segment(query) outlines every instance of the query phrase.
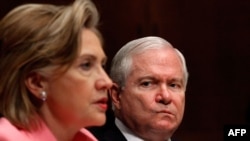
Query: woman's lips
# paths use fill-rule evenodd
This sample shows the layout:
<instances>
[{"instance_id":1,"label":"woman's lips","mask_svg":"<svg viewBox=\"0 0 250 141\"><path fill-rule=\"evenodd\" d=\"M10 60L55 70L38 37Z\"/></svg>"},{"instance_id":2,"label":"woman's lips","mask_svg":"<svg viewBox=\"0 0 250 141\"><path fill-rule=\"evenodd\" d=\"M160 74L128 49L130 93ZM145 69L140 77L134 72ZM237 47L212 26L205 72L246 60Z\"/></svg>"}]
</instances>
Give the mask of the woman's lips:
<instances>
[{"instance_id":1,"label":"woman's lips","mask_svg":"<svg viewBox=\"0 0 250 141\"><path fill-rule=\"evenodd\" d=\"M96 104L98 104L98 105L102 110L106 111L108 107L108 103L107 105L108 99L106 98L107 97L103 98L97 101Z\"/></svg>"}]
</instances>

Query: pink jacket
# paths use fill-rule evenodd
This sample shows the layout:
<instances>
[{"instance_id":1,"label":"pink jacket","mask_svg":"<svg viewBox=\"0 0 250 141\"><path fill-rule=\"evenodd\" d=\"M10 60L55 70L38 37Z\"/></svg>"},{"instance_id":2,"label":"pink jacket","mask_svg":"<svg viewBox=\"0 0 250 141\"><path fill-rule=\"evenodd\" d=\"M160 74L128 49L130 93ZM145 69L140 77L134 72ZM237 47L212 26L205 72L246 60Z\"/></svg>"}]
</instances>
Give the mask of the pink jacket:
<instances>
[{"instance_id":1,"label":"pink jacket","mask_svg":"<svg viewBox=\"0 0 250 141\"><path fill-rule=\"evenodd\" d=\"M41 129L40 129L36 131L30 132L23 130L21 130L12 125L6 118L0 118L0 141L57 141L53 134L51 132L43 122L42 126ZM89 131L84 128L83 127L80 131L81 134L78 134L76 139L73 141L97 141L97 140Z\"/></svg>"}]
</instances>

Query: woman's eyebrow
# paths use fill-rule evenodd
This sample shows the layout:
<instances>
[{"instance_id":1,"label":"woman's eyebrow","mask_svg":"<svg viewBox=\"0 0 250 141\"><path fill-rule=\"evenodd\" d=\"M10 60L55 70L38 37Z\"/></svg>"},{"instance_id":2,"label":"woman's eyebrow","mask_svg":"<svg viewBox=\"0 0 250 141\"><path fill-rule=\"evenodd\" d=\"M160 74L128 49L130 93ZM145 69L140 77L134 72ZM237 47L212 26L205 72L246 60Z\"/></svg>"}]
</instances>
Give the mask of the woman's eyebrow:
<instances>
[{"instance_id":1,"label":"woman's eyebrow","mask_svg":"<svg viewBox=\"0 0 250 141\"><path fill-rule=\"evenodd\" d=\"M86 53L84 54L80 54L82 55L78 56L78 59L83 59L87 58L92 59L96 59L98 58L94 55L90 53Z\"/></svg>"},{"instance_id":2,"label":"woman's eyebrow","mask_svg":"<svg viewBox=\"0 0 250 141\"><path fill-rule=\"evenodd\" d=\"M96 61L98 60L98 57L97 56L90 53L86 53L81 55L77 58L77 61L80 61L86 59L86 58L91 60ZM105 57L102 57L100 61L102 62L100 63L106 64L107 60L108 60L107 56L103 56Z\"/></svg>"},{"instance_id":3,"label":"woman's eyebrow","mask_svg":"<svg viewBox=\"0 0 250 141\"><path fill-rule=\"evenodd\" d=\"M87 59L87 60L96 61L97 59L94 55L90 54L83 54L79 56L78 56L75 61L77 63L81 63L83 61Z\"/></svg>"}]
</instances>

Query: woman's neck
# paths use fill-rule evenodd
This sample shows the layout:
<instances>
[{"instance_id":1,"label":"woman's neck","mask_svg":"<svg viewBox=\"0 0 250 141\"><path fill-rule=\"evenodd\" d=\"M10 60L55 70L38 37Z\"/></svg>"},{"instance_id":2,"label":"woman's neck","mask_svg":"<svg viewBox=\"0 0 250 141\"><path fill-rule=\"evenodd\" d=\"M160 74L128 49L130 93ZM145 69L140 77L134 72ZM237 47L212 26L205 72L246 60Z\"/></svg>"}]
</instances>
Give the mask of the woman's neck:
<instances>
[{"instance_id":1,"label":"woman's neck","mask_svg":"<svg viewBox=\"0 0 250 141\"><path fill-rule=\"evenodd\" d=\"M82 127L76 124L68 123L63 120L63 119L67 117L60 118L62 117L55 117L48 108L44 105L43 106L41 110L40 115L43 121L47 127L52 133L58 141L71 141L73 140L75 136L79 131Z\"/></svg>"}]
</instances>

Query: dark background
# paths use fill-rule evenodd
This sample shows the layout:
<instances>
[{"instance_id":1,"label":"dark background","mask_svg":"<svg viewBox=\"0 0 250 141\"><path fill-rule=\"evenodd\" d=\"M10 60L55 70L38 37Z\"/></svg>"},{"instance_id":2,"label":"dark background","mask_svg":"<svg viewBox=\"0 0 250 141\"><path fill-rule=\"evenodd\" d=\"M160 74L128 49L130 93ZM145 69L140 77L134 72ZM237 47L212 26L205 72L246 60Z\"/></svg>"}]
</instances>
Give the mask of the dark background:
<instances>
[{"instance_id":1,"label":"dark background","mask_svg":"<svg viewBox=\"0 0 250 141\"><path fill-rule=\"evenodd\" d=\"M171 43L185 55L190 76L186 96L186 108L184 118L181 125L174 135L175 138L181 141L223 141L223 129L224 125L241 124L245 124L249 123L250 105L250 10L250 0L93 0L97 7L101 16L100 30L103 34L105 41L105 50L110 62L118 49L130 40L140 37L154 35L163 37ZM57 4L68 4L74 0L8 0L0 2L0 16L2 17L11 9L17 5L28 2L37 2ZM108 69L110 64L108 62Z\"/></svg>"}]
</instances>

